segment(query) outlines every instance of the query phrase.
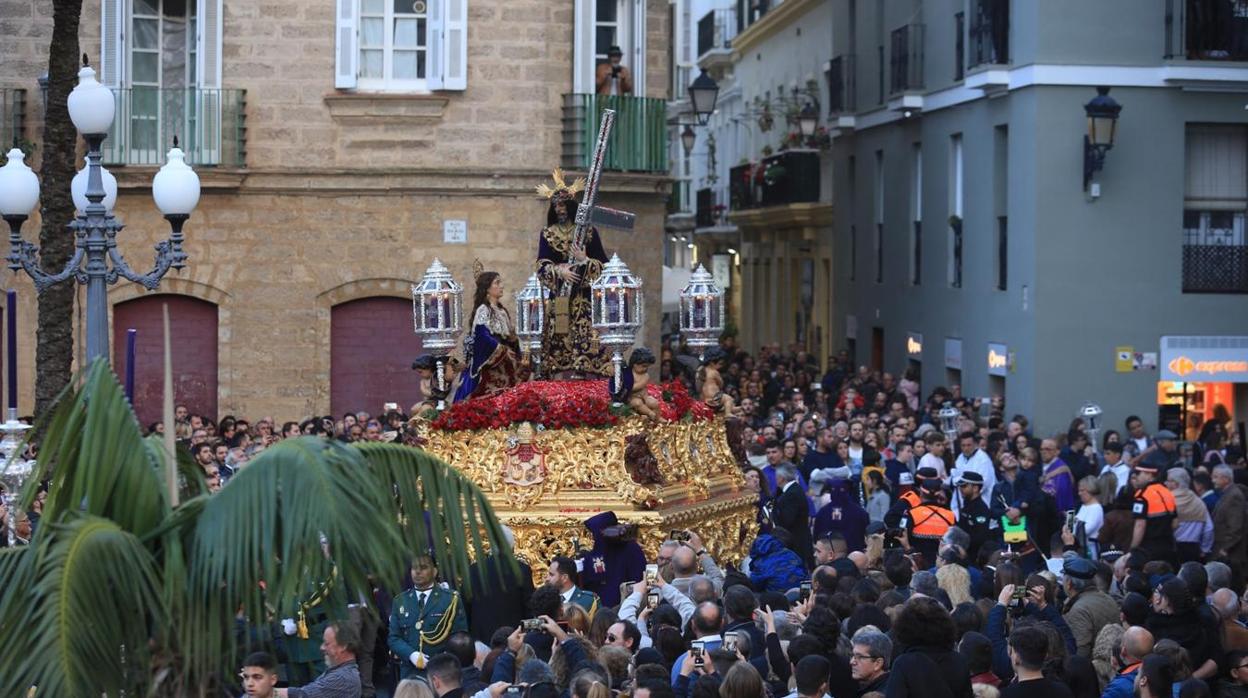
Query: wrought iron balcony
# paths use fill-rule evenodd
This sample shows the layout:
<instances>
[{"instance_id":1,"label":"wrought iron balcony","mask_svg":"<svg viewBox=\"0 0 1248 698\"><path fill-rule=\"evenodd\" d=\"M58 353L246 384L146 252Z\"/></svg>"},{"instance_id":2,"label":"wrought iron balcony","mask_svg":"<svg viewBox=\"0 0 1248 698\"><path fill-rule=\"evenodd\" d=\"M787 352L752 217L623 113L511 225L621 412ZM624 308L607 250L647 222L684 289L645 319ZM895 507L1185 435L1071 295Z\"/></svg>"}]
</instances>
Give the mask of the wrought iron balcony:
<instances>
[{"instance_id":1,"label":"wrought iron balcony","mask_svg":"<svg viewBox=\"0 0 1248 698\"><path fill-rule=\"evenodd\" d=\"M108 137L103 144L104 165L163 165L167 151L176 136L189 164L199 166L246 167L246 91L239 89L221 89L133 87L113 90L116 100L116 115Z\"/></svg>"},{"instance_id":2,"label":"wrought iron balcony","mask_svg":"<svg viewBox=\"0 0 1248 698\"><path fill-rule=\"evenodd\" d=\"M834 117L843 114L851 115L856 111L855 98L855 58L853 54L845 54L835 57L830 61L827 75L829 91L829 115Z\"/></svg>"},{"instance_id":3,"label":"wrought iron balcony","mask_svg":"<svg viewBox=\"0 0 1248 698\"><path fill-rule=\"evenodd\" d=\"M1205 61L1248 61L1248 27L1242 19L1233 19L1230 15L1237 3L1220 0L1166 0L1165 15L1165 58L1171 58Z\"/></svg>"},{"instance_id":4,"label":"wrought iron balcony","mask_svg":"<svg viewBox=\"0 0 1248 698\"><path fill-rule=\"evenodd\" d=\"M968 57L968 67L972 68L982 65L1004 65L1009 63L1010 0L972 0L970 34L970 53Z\"/></svg>"},{"instance_id":5,"label":"wrought iron balcony","mask_svg":"<svg viewBox=\"0 0 1248 698\"><path fill-rule=\"evenodd\" d=\"M1184 244L1183 249L1182 278L1182 289L1184 293L1226 293L1241 294L1248 293L1248 245L1210 245Z\"/></svg>"},{"instance_id":6,"label":"wrought iron balcony","mask_svg":"<svg viewBox=\"0 0 1248 698\"><path fill-rule=\"evenodd\" d=\"M603 109L616 110L616 119L604 161L604 169L614 171L659 173L668 171L668 128L666 122L666 103L664 99L590 94L564 94L562 164L565 169L584 170L589 168Z\"/></svg>"},{"instance_id":7,"label":"wrought iron balcony","mask_svg":"<svg viewBox=\"0 0 1248 698\"><path fill-rule=\"evenodd\" d=\"M723 8L710 11L698 21L697 30L697 54L699 63L712 52L728 53L731 49L731 41L737 33L737 14L735 8Z\"/></svg>"},{"instance_id":8,"label":"wrought iron balcony","mask_svg":"<svg viewBox=\"0 0 1248 698\"><path fill-rule=\"evenodd\" d=\"M924 29L923 24L909 24L893 30L890 37L890 67L889 94L893 95L909 91L915 91L924 89L923 51Z\"/></svg>"},{"instance_id":9,"label":"wrought iron balcony","mask_svg":"<svg viewBox=\"0 0 1248 698\"><path fill-rule=\"evenodd\" d=\"M26 90L18 88L2 88L0 92L0 165L5 161L4 153L8 151L15 139L21 141L27 138L25 130L26 104Z\"/></svg>"},{"instance_id":10,"label":"wrought iron balcony","mask_svg":"<svg viewBox=\"0 0 1248 698\"><path fill-rule=\"evenodd\" d=\"M820 200L820 164L818 152L813 150L789 150L767 156L759 163L749 163L730 168L730 187L731 209L735 211L770 207L798 203L814 203Z\"/></svg>"}]
</instances>

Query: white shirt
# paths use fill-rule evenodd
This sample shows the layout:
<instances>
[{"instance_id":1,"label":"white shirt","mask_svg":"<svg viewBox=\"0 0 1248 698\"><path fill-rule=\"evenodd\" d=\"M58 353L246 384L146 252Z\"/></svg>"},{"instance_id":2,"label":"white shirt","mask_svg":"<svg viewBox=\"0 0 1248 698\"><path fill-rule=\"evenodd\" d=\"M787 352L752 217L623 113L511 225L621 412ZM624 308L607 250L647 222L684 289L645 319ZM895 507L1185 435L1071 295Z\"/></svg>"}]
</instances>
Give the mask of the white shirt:
<instances>
[{"instance_id":1,"label":"white shirt","mask_svg":"<svg viewBox=\"0 0 1248 698\"><path fill-rule=\"evenodd\" d=\"M977 449L969 459L961 452L955 462L951 484L964 472L969 471L975 472L983 477L983 486L980 497L985 503L990 505L991 494L996 484L997 480L994 466L989 456L982 449ZM953 512L958 514L960 497L954 497Z\"/></svg>"},{"instance_id":2,"label":"white shirt","mask_svg":"<svg viewBox=\"0 0 1248 698\"><path fill-rule=\"evenodd\" d=\"M1100 474L1111 472L1115 475L1117 482L1115 495L1119 494L1128 482L1130 474L1130 466L1120 457L1119 461L1115 464L1108 464L1103 467Z\"/></svg>"},{"instance_id":3,"label":"white shirt","mask_svg":"<svg viewBox=\"0 0 1248 698\"><path fill-rule=\"evenodd\" d=\"M564 603L569 603L577 588L574 584L568 591L562 593L561 596Z\"/></svg>"},{"instance_id":4,"label":"white shirt","mask_svg":"<svg viewBox=\"0 0 1248 698\"><path fill-rule=\"evenodd\" d=\"M1082 504L1076 514L1076 518L1084 523L1085 529L1088 539L1092 540L1098 538L1100 528L1102 527L1104 520L1102 504L1095 502L1091 504Z\"/></svg>"},{"instance_id":5,"label":"white shirt","mask_svg":"<svg viewBox=\"0 0 1248 698\"><path fill-rule=\"evenodd\" d=\"M942 480L948 479L945 463L943 459L931 453L925 453L919 462L919 469L926 467L931 467L936 469L938 474L937 477Z\"/></svg>"}]
</instances>

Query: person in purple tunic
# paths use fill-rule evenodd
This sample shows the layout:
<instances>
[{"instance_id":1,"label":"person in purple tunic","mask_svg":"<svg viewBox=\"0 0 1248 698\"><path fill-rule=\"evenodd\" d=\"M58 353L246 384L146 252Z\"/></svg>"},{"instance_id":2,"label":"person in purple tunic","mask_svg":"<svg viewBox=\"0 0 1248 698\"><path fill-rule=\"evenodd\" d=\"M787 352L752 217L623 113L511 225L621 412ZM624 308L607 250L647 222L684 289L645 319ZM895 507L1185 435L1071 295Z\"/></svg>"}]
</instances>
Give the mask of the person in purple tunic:
<instances>
[{"instance_id":1,"label":"person in purple tunic","mask_svg":"<svg viewBox=\"0 0 1248 698\"><path fill-rule=\"evenodd\" d=\"M1058 510L1064 512L1076 509L1074 480L1070 468L1058 455L1059 451L1056 441L1052 439L1044 439L1041 444L1040 452L1043 468L1042 477L1042 490L1053 496Z\"/></svg>"}]
</instances>

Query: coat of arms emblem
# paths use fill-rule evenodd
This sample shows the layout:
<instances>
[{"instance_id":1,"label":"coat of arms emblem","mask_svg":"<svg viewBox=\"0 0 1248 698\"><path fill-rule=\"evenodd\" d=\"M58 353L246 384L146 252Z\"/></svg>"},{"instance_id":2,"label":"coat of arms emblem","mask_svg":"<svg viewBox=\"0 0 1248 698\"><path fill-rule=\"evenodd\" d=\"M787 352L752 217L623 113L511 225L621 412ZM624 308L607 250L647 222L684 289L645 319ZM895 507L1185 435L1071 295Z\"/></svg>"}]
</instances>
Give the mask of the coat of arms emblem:
<instances>
[{"instance_id":1,"label":"coat of arms emblem","mask_svg":"<svg viewBox=\"0 0 1248 698\"><path fill-rule=\"evenodd\" d=\"M547 476L545 460L546 452L534 444L534 427L528 422L522 422L516 429L515 434L508 439L507 457L503 470L503 483L525 487L541 484Z\"/></svg>"}]
</instances>

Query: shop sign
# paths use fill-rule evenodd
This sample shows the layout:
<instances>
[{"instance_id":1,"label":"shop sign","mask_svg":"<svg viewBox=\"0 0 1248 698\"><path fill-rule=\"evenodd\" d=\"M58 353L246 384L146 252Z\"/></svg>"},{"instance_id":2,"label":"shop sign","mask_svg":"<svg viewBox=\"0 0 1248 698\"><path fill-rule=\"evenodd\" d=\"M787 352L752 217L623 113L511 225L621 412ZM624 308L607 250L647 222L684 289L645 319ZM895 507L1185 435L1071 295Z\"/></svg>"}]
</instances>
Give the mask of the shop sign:
<instances>
[{"instance_id":1,"label":"shop sign","mask_svg":"<svg viewBox=\"0 0 1248 698\"><path fill-rule=\"evenodd\" d=\"M1008 348L1006 345L997 343L988 343L988 349L987 360L988 374L991 375L1004 377L1008 374L1010 361Z\"/></svg>"},{"instance_id":2,"label":"shop sign","mask_svg":"<svg viewBox=\"0 0 1248 698\"><path fill-rule=\"evenodd\" d=\"M906 352L908 357L917 361L921 361L922 357L922 349L923 339L921 333L908 332L906 342Z\"/></svg>"},{"instance_id":3,"label":"shop sign","mask_svg":"<svg viewBox=\"0 0 1248 698\"><path fill-rule=\"evenodd\" d=\"M949 369L962 370L962 340L958 338L945 338L945 367Z\"/></svg>"},{"instance_id":4,"label":"shop sign","mask_svg":"<svg viewBox=\"0 0 1248 698\"><path fill-rule=\"evenodd\" d=\"M1195 382L1248 382L1248 337L1170 336L1164 336L1161 343L1161 379L1168 381Z\"/></svg>"}]
</instances>

